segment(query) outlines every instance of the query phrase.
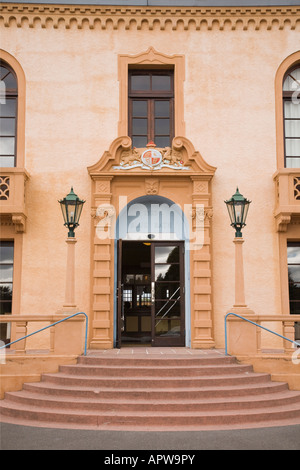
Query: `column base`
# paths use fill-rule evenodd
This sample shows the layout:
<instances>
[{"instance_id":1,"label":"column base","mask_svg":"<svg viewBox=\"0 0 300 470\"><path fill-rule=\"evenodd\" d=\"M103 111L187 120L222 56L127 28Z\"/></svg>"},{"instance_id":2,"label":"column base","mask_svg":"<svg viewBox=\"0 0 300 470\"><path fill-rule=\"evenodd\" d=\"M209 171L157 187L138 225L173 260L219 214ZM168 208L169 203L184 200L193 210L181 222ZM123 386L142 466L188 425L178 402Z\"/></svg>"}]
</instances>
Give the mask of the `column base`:
<instances>
[{"instance_id":1,"label":"column base","mask_svg":"<svg viewBox=\"0 0 300 470\"><path fill-rule=\"evenodd\" d=\"M234 313L241 316L254 315L255 315L255 312L247 306L246 305L242 306L235 305L237 306L233 306L229 311L225 313Z\"/></svg>"},{"instance_id":2,"label":"column base","mask_svg":"<svg viewBox=\"0 0 300 470\"><path fill-rule=\"evenodd\" d=\"M256 354L259 346L258 338L258 334L256 326L234 315L227 317L228 335L227 339L228 343L227 347L229 355L236 355L243 354L247 355L252 354ZM250 320L255 314L255 312L246 306L235 306L225 314L233 313Z\"/></svg>"},{"instance_id":3,"label":"column base","mask_svg":"<svg viewBox=\"0 0 300 470\"><path fill-rule=\"evenodd\" d=\"M108 349L113 349L113 343L109 341L93 340L92 340L89 346L89 349L103 349L101 350Z\"/></svg>"},{"instance_id":4,"label":"column base","mask_svg":"<svg viewBox=\"0 0 300 470\"><path fill-rule=\"evenodd\" d=\"M58 315L67 316L77 313L81 312L82 310L79 309L75 304L73 305L69 304L71 305L63 305L63 307L55 312L57 316Z\"/></svg>"}]
</instances>

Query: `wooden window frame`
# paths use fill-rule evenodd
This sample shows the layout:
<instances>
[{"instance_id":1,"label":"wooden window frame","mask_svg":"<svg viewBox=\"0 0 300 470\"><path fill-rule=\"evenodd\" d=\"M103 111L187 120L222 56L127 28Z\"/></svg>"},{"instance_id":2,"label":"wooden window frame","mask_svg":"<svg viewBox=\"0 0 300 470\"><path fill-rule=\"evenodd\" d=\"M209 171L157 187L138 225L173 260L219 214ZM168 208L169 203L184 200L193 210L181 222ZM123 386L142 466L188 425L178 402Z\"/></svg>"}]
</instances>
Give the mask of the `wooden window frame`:
<instances>
[{"instance_id":1,"label":"wooden window frame","mask_svg":"<svg viewBox=\"0 0 300 470\"><path fill-rule=\"evenodd\" d=\"M132 106L134 101L147 101L148 104L147 109L147 129L147 144L150 140L155 142L155 109L154 109L156 101L168 101L169 105L169 121L170 125L169 132L170 141L169 146L171 146L172 139L174 138L174 69L137 69L129 69L128 74L128 134L131 138L133 134L133 119L137 116L133 116ZM136 75L144 75L150 77L150 90L133 90L131 87L132 77ZM152 77L159 75L170 76L170 91L156 90L152 90Z\"/></svg>"},{"instance_id":2,"label":"wooden window frame","mask_svg":"<svg viewBox=\"0 0 300 470\"><path fill-rule=\"evenodd\" d=\"M0 56L1 60L7 64L11 69L14 73L17 80L18 97L17 98L17 112L16 123L17 127L16 134L16 143L15 150L16 154L15 161L15 168L25 168L25 122L26 94L26 83L24 71L18 61L10 54L4 50L0 49Z\"/></svg>"},{"instance_id":3,"label":"wooden window frame","mask_svg":"<svg viewBox=\"0 0 300 470\"><path fill-rule=\"evenodd\" d=\"M118 133L119 137L128 135L128 73L129 69L139 68L140 70L153 68L158 69L173 69L174 73L174 137L178 136L185 137L184 104L185 58L185 56L177 54L169 56L156 51L152 46L147 51L136 55L123 54L118 56L118 71L119 89L120 91Z\"/></svg>"},{"instance_id":4,"label":"wooden window frame","mask_svg":"<svg viewBox=\"0 0 300 470\"><path fill-rule=\"evenodd\" d=\"M300 249L300 242L294 241L293 242L289 241L287 243L287 248L292 247L299 247L299 251ZM293 310L291 307L293 302L299 305L300 307L300 299L294 300L291 299L289 294L289 299L290 313L293 314L292 311ZM289 269L289 266L300 266L300 263L289 263L287 257L288 267ZM289 293L290 291L290 285L291 283L289 278L289 280ZM296 284L300 284L300 282L296 282Z\"/></svg>"},{"instance_id":5,"label":"wooden window frame","mask_svg":"<svg viewBox=\"0 0 300 470\"><path fill-rule=\"evenodd\" d=\"M276 127L276 142L277 164L277 169L281 170L286 168L285 163L285 142L284 119L284 99L283 84L286 77L289 72L300 65L300 51L297 51L286 58L280 65L277 70L275 78L275 105Z\"/></svg>"},{"instance_id":6,"label":"wooden window frame","mask_svg":"<svg viewBox=\"0 0 300 470\"><path fill-rule=\"evenodd\" d=\"M12 168L17 167L18 141L17 137L18 131L18 81L17 76L14 70L7 62L0 58L0 66L6 68L8 72L6 76L11 73L15 79L16 83L16 89L9 89L5 90L5 99L16 99L16 104L14 118L15 119L14 134L10 136L4 136L14 138L14 155L2 155L8 157L13 157L13 163ZM0 116L4 118L6 116Z\"/></svg>"},{"instance_id":7,"label":"wooden window frame","mask_svg":"<svg viewBox=\"0 0 300 470\"><path fill-rule=\"evenodd\" d=\"M293 118L286 118L285 115L285 108L284 103L287 102L291 101L294 93L294 91L282 91L282 95L283 103L282 107L283 111L283 128L284 150L284 164L285 168L290 168L292 167L287 167L286 162L287 158L300 158L300 153L298 157L289 156L287 155L286 146L287 139L288 139L285 134L285 121ZM287 77L295 70L299 68L300 68L300 63L297 63L288 69L283 78L283 80L282 85L283 85ZM289 137L291 138L300 140L300 137ZM293 120L300 120L295 118L294 118Z\"/></svg>"}]
</instances>

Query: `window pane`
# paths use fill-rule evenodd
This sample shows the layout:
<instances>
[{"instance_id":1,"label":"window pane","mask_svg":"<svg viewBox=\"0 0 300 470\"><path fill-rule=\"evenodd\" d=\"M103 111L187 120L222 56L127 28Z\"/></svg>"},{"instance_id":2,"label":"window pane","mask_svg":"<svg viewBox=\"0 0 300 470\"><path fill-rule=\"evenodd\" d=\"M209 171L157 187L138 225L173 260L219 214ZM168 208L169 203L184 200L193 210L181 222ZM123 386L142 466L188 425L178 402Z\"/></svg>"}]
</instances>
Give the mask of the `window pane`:
<instances>
[{"instance_id":1,"label":"window pane","mask_svg":"<svg viewBox=\"0 0 300 470\"><path fill-rule=\"evenodd\" d=\"M9 72L9 71L6 67L2 66L0 66L0 80L4 79L2 78L5 77Z\"/></svg>"},{"instance_id":2,"label":"window pane","mask_svg":"<svg viewBox=\"0 0 300 470\"><path fill-rule=\"evenodd\" d=\"M0 304L0 314L10 314L12 310L12 302L10 301L1 301ZM1 323L1 326L6 324ZM3 340L3 337L0 339Z\"/></svg>"},{"instance_id":3,"label":"window pane","mask_svg":"<svg viewBox=\"0 0 300 470\"><path fill-rule=\"evenodd\" d=\"M0 265L0 282L12 282L13 278L13 266L11 265Z\"/></svg>"},{"instance_id":4,"label":"window pane","mask_svg":"<svg viewBox=\"0 0 300 470\"><path fill-rule=\"evenodd\" d=\"M286 156L300 156L300 139L287 139L285 140L286 146Z\"/></svg>"},{"instance_id":5,"label":"window pane","mask_svg":"<svg viewBox=\"0 0 300 470\"><path fill-rule=\"evenodd\" d=\"M287 251L288 261L289 264L300 264L300 245L298 246L291 246L287 247Z\"/></svg>"},{"instance_id":6,"label":"window pane","mask_svg":"<svg viewBox=\"0 0 300 470\"><path fill-rule=\"evenodd\" d=\"M300 104L293 103L292 101L285 101L284 104L284 114L285 118L300 118Z\"/></svg>"},{"instance_id":7,"label":"window pane","mask_svg":"<svg viewBox=\"0 0 300 470\"><path fill-rule=\"evenodd\" d=\"M160 148L169 147L171 145L170 138L169 136L165 136L161 137L155 137L154 141L155 141L156 146Z\"/></svg>"},{"instance_id":8,"label":"window pane","mask_svg":"<svg viewBox=\"0 0 300 470\"><path fill-rule=\"evenodd\" d=\"M3 80L5 84L6 90L16 90L17 88L17 83L15 78L13 74L10 72Z\"/></svg>"},{"instance_id":9,"label":"window pane","mask_svg":"<svg viewBox=\"0 0 300 470\"><path fill-rule=\"evenodd\" d=\"M300 119L298 120L285 120L285 136L288 137L300 137Z\"/></svg>"},{"instance_id":10,"label":"window pane","mask_svg":"<svg viewBox=\"0 0 300 470\"><path fill-rule=\"evenodd\" d=\"M292 282L300 282L300 265L298 266L292 266L290 265L288 269L289 281Z\"/></svg>"},{"instance_id":11,"label":"window pane","mask_svg":"<svg viewBox=\"0 0 300 470\"><path fill-rule=\"evenodd\" d=\"M296 302L290 302L290 313L293 314L300 314L300 301Z\"/></svg>"},{"instance_id":12,"label":"window pane","mask_svg":"<svg viewBox=\"0 0 300 470\"><path fill-rule=\"evenodd\" d=\"M0 167L10 167L8 168L14 167L14 164L15 160L14 156L11 157L7 156L3 156L5 157L0 156Z\"/></svg>"},{"instance_id":13,"label":"window pane","mask_svg":"<svg viewBox=\"0 0 300 470\"><path fill-rule=\"evenodd\" d=\"M164 246L160 247L155 247L155 263L179 263L179 247L177 246Z\"/></svg>"},{"instance_id":14,"label":"window pane","mask_svg":"<svg viewBox=\"0 0 300 470\"><path fill-rule=\"evenodd\" d=\"M7 263L13 263L13 255L14 249L12 244L8 245L9 244L5 243L2 242L0 246L0 264Z\"/></svg>"},{"instance_id":15,"label":"window pane","mask_svg":"<svg viewBox=\"0 0 300 470\"><path fill-rule=\"evenodd\" d=\"M300 244L294 244L287 247L288 274L289 282L289 289L290 311L291 314L300 314Z\"/></svg>"},{"instance_id":16,"label":"window pane","mask_svg":"<svg viewBox=\"0 0 300 470\"><path fill-rule=\"evenodd\" d=\"M155 135L169 135L170 133L170 120L168 119L155 119Z\"/></svg>"},{"instance_id":17,"label":"window pane","mask_svg":"<svg viewBox=\"0 0 300 470\"><path fill-rule=\"evenodd\" d=\"M300 87L300 68L297 68L289 73L284 82L283 87L283 91L293 91Z\"/></svg>"},{"instance_id":18,"label":"window pane","mask_svg":"<svg viewBox=\"0 0 300 470\"><path fill-rule=\"evenodd\" d=\"M1 295L0 296L1 300L12 300L12 283L7 283L5 284L1 283L0 286L0 291Z\"/></svg>"},{"instance_id":19,"label":"window pane","mask_svg":"<svg viewBox=\"0 0 300 470\"><path fill-rule=\"evenodd\" d=\"M15 117L16 113L16 99L6 99L6 103L4 104L0 104L0 117Z\"/></svg>"},{"instance_id":20,"label":"window pane","mask_svg":"<svg viewBox=\"0 0 300 470\"><path fill-rule=\"evenodd\" d=\"M147 117L148 106L146 105L148 104L147 101L133 101L132 104L132 111L133 117Z\"/></svg>"},{"instance_id":21,"label":"window pane","mask_svg":"<svg viewBox=\"0 0 300 470\"><path fill-rule=\"evenodd\" d=\"M159 91L170 91L171 89L171 78L169 75L163 76L165 75L154 75L152 78L152 90Z\"/></svg>"},{"instance_id":22,"label":"window pane","mask_svg":"<svg viewBox=\"0 0 300 470\"><path fill-rule=\"evenodd\" d=\"M172 336L172 337L180 335L180 302L172 301L167 303L163 301L155 302L155 309L156 313L155 322L155 335L158 336L162 335L165 336Z\"/></svg>"},{"instance_id":23,"label":"window pane","mask_svg":"<svg viewBox=\"0 0 300 470\"><path fill-rule=\"evenodd\" d=\"M13 137L1 137L0 140L0 155L5 155L9 156L10 155L14 155L15 151L15 138Z\"/></svg>"},{"instance_id":24,"label":"window pane","mask_svg":"<svg viewBox=\"0 0 300 470\"><path fill-rule=\"evenodd\" d=\"M134 91L145 91L150 90L150 76L146 75L135 75L131 76L131 89Z\"/></svg>"},{"instance_id":25,"label":"window pane","mask_svg":"<svg viewBox=\"0 0 300 470\"><path fill-rule=\"evenodd\" d=\"M289 285L289 297L290 301L295 301L295 300L300 302L300 283L296 283L290 282Z\"/></svg>"},{"instance_id":26,"label":"window pane","mask_svg":"<svg viewBox=\"0 0 300 470\"><path fill-rule=\"evenodd\" d=\"M14 136L15 134L15 118L1 118L0 121L0 135L3 136Z\"/></svg>"},{"instance_id":27,"label":"window pane","mask_svg":"<svg viewBox=\"0 0 300 470\"><path fill-rule=\"evenodd\" d=\"M179 264L175 264L173 265L155 265L155 281L177 281L180 279L179 272Z\"/></svg>"},{"instance_id":28,"label":"window pane","mask_svg":"<svg viewBox=\"0 0 300 470\"><path fill-rule=\"evenodd\" d=\"M155 101L155 117L169 117L170 113L170 102L168 101Z\"/></svg>"},{"instance_id":29,"label":"window pane","mask_svg":"<svg viewBox=\"0 0 300 470\"><path fill-rule=\"evenodd\" d=\"M134 136L133 134L132 139L133 147L140 148L146 147L148 140L147 136Z\"/></svg>"},{"instance_id":30,"label":"window pane","mask_svg":"<svg viewBox=\"0 0 300 470\"><path fill-rule=\"evenodd\" d=\"M180 284L176 282L156 282L155 285L155 299L158 300L166 299L175 300L180 296Z\"/></svg>"},{"instance_id":31,"label":"window pane","mask_svg":"<svg viewBox=\"0 0 300 470\"><path fill-rule=\"evenodd\" d=\"M148 125L148 120L146 119L140 119L134 118L132 121L132 131L134 135L147 135Z\"/></svg>"}]
</instances>

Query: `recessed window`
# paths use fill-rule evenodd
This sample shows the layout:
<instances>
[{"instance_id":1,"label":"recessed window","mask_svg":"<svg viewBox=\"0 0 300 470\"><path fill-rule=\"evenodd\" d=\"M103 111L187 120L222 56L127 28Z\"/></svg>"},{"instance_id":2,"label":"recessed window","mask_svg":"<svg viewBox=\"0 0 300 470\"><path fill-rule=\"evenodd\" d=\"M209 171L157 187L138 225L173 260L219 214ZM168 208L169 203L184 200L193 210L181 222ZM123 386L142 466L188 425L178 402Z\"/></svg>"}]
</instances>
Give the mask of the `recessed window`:
<instances>
[{"instance_id":1,"label":"recessed window","mask_svg":"<svg viewBox=\"0 0 300 470\"><path fill-rule=\"evenodd\" d=\"M129 136L132 138L133 146L138 148L145 147L149 141L154 141L157 147L166 147L170 146L174 135L174 114L173 110L174 92L174 79L172 70L150 70L152 71L129 70Z\"/></svg>"},{"instance_id":2,"label":"recessed window","mask_svg":"<svg viewBox=\"0 0 300 470\"><path fill-rule=\"evenodd\" d=\"M288 269L289 289L290 311L291 314L300 314L300 242L298 243L288 243L287 251L288 261Z\"/></svg>"},{"instance_id":3,"label":"recessed window","mask_svg":"<svg viewBox=\"0 0 300 470\"><path fill-rule=\"evenodd\" d=\"M284 126L285 159L285 167L290 168L300 168L300 67L299 65L290 69L285 76L283 83L283 104Z\"/></svg>"},{"instance_id":4,"label":"recessed window","mask_svg":"<svg viewBox=\"0 0 300 470\"><path fill-rule=\"evenodd\" d=\"M0 314L3 315L12 313L13 281L13 275L14 253L14 243L9 241L1 241L0 244L0 308ZM10 323L0 323L0 340L5 342L5 343L9 342L10 334Z\"/></svg>"},{"instance_id":5,"label":"recessed window","mask_svg":"<svg viewBox=\"0 0 300 470\"><path fill-rule=\"evenodd\" d=\"M1 82L0 93L0 167L12 167L16 166L16 146L17 112L17 80L14 72L4 61L0 61L0 78Z\"/></svg>"}]
</instances>

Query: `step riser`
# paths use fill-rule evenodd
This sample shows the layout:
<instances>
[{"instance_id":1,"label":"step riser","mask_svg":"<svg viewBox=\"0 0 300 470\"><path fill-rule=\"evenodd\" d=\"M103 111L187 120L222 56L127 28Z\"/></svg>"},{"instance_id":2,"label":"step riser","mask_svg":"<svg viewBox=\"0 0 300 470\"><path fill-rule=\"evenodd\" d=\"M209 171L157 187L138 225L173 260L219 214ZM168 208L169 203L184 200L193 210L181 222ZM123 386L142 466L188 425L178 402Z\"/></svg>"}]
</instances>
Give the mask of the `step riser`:
<instances>
[{"instance_id":1,"label":"step riser","mask_svg":"<svg viewBox=\"0 0 300 470\"><path fill-rule=\"evenodd\" d=\"M74 386L78 385L87 387L116 388L167 388L173 388L173 389L185 387L209 387L221 385L229 385L234 386L240 384L249 384L266 382L268 376L264 375L260 376L250 375L231 377L221 377L196 378L192 377L188 379L171 378L167 380L163 379L150 378L118 378L89 378L82 376L78 377L72 376L69 377L65 376L63 377L58 375L49 376L49 375L42 376L42 381L48 381L52 383L64 385Z\"/></svg>"},{"instance_id":2,"label":"step riser","mask_svg":"<svg viewBox=\"0 0 300 470\"><path fill-rule=\"evenodd\" d=\"M143 399L150 400L157 400L161 399L162 391L148 390L144 390L138 391L127 389L119 391L112 389L108 391L102 390L83 390L79 388L75 391L71 389L57 388L51 388L46 386L42 387L33 383L34 384L24 384L23 389L34 392L39 392L52 396L58 396L74 398L95 398L95 396L100 396L104 399L120 400L124 399L131 400ZM213 398L242 397L250 395L254 396L259 395L271 394L287 390L288 388L285 383L275 384L267 384L263 387L252 388L248 387L244 388L216 389L210 389L206 390L200 389L191 391L187 389L181 390L164 390L164 396L168 399L172 400L181 399L200 399Z\"/></svg>"},{"instance_id":3,"label":"step riser","mask_svg":"<svg viewBox=\"0 0 300 470\"><path fill-rule=\"evenodd\" d=\"M212 375L214 376L219 375L225 375L252 372L253 368L250 366L242 366L208 367L182 368L162 368L158 369L148 368L138 368L130 367L118 368L83 366L64 366L60 366L60 372L64 374L104 377L178 377L179 375L182 377L192 377Z\"/></svg>"},{"instance_id":4,"label":"step riser","mask_svg":"<svg viewBox=\"0 0 300 470\"><path fill-rule=\"evenodd\" d=\"M119 366L124 367L149 367L154 368L162 366L167 367L174 367L179 366L183 367L200 366L210 366L208 365L216 366L220 365L220 366L233 364L237 365L236 358L229 356L217 358L197 358L193 357L189 358L185 358L167 359L163 357L159 358L138 359L138 358L102 358L84 356L80 356L78 359L78 365L86 365L111 366L115 367Z\"/></svg>"},{"instance_id":5,"label":"step riser","mask_svg":"<svg viewBox=\"0 0 300 470\"><path fill-rule=\"evenodd\" d=\"M267 412L234 414L224 416L220 415L210 416L184 416L167 416L161 417L160 415L146 416L115 416L91 415L85 414L79 415L63 413L61 414L44 411L27 411L11 409L3 409L2 414L9 417L37 421L77 425L107 426L112 425L116 425L121 427L130 425L159 427L168 426L181 426L186 427L191 426L214 425L225 425L245 423L267 422L271 420L284 420L300 418L300 410Z\"/></svg>"},{"instance_id":6,"label":"step riser","mask_svg":"<svg viewBox=\"0 0 300 470\"><path fill-rule=\"evenodd\" d=\"M152 412L159 413L162 409L165 412L182 412L219 411L246 410L284 406L288 398L290 404L300 404L300 396L296 396L292 398L285 397L281 398L275 398L264 400L246 401L234 402L230 401L217 403L217 402L206 403L188 402L189 401L174 403L166 402L162 403L156 402L131 403L101 402L94 401L92 402L64 402L33 397L29 398L25 397L21 397L8 393L6 397L9 402L31 407L36 406L44 408L71 410L78 410L82 411L86 410L103 411L128 412L128 413L144 411L145 412Z\"/></svg>"}]
</instances>

